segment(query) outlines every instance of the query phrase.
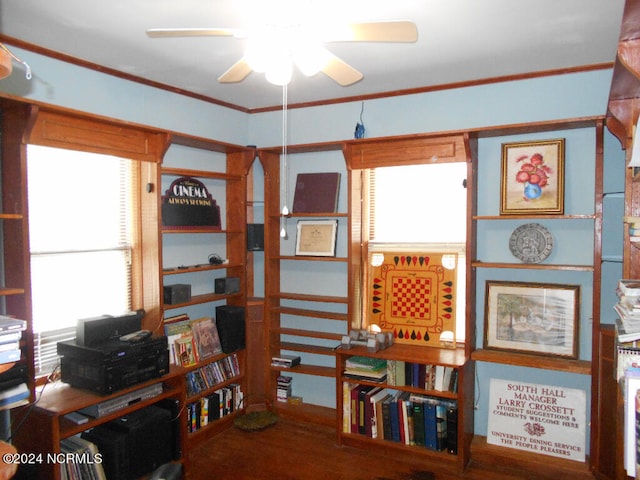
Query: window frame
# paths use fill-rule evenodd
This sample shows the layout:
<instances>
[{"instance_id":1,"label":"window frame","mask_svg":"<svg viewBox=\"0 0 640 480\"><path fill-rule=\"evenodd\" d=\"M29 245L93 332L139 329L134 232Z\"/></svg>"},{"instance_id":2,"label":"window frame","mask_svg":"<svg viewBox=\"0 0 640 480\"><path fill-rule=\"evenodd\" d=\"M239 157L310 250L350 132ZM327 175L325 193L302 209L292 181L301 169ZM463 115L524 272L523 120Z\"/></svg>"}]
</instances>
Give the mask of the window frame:
<instances>
[{"instance_id":1,"label":"window frame","mask_svg":"<svg viewBox=\"0 0 640 480\"><path fill-rule=\"evenodd\" d=\"M349 300L348 313L351 319L350 328L362 328L365 315L364 283L369 251L366 239L370 227L369 210L365 194L367 178L366 173L367 169L388 166L397 166L439 162L465 162L467 166L467 205L465 257L465 293L466 297L465 320L465 342L459 347L464 349L466 355L470 356L475 335L475 278L472 274L472 261L475 257L475 244L469 240L475 237L475 222L476 206L473 200L477 178L477 169L474 160L477 149L477 138L471 136L467 133L453 134L426 134L347 141L343 148L349 176L349 280Z\"/></svg>"},{"instance_id":2,"label":"window frame","mask_svg":"<svg viewBox=\"0 0 640 480\"><path fill-rule=\"evenodd\" d=\"M143 328L153 328L160 323L160 244L158 218L159 210L156 189L159 184L159 165L168 145L168 133L123 123L44 109L34 109L32 126L23 143L94 153L112 155L128 159L133 162L132 166L137 183L131 187L134 193L132 231L131 282L131 304L133 310L144 309L146 313L143 323ZM36 378L36 383L43 383L47 377ZM29 255L30 248L27 244L25 255Z\"/></svg>"}]
</instances>

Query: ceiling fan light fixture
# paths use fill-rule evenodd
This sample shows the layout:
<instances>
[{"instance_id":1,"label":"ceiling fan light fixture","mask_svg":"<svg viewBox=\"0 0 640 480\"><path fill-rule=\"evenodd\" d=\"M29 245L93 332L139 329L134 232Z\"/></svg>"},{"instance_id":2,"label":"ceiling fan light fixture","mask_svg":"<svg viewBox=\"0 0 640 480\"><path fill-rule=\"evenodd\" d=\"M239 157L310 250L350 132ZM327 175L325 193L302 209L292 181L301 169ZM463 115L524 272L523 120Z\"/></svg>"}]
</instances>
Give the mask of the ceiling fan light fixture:
<instances>
[{"instance_id":1,"label":"ceiling fan light fixture","mask_svg":"<svg viewBox=\"0 0 640 480\"><path fill-rule=\"evenodd\" d=\"M283 86L288 84L291 80L293 67L290 59L288 55L283 54L283 55L274 56L273 60L268 67L265 73L265 78L271 83L278 86Z\"/></svg>"},{"instance_id":2,"label":"ceiling fan light fixture","mask_svg":"<svg viewBox=\"0 0 640 480\"><path fill-rule=\"evenodd\" d=\"M324 69L330 59L327 50L319 44L309 44L295 49L292 53L292 57L294 62L297 67L305 76L310 77L315 75Z\"/></svg>"}]
</instances>

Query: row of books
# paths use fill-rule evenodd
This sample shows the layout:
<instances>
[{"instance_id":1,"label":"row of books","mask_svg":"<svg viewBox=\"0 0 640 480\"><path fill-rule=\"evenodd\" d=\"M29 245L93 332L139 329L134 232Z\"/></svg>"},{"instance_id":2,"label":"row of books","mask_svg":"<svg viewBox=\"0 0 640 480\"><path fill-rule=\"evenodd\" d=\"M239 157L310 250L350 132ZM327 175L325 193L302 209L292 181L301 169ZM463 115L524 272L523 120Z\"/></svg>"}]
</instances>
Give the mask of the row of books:
<instances>
[{"instance_id":1,"label":"row of books","mask_svg":"<svg viewBox=\"0 0 640 480\"><path fill-rule=\"evenodd\" d=\"M240 384L235 383L215 391L209 395L187 405L187 428L190 433L194 432L221 418L230 414L242 408L244 397Z\"/></svg>"},{"instance_id":2,"label":"row of books","mask_svg":"<svg viewBox=\"0 0 640 480\"><path fill-rule=\"evenodd\" d=\"M60 458L60 476L62 480L83 480L87 479L104 480L107 478L102 464L102 458L95 444L77 435L71 437L65 438L60 441L61 454L65 456L63 462Z\"/></svg>"},{"instance_id":3,"label":"row of books","mask_svg":"<svg viewBox=\"0 0 640 480\"><path fill-rule=\"evenodd\" d=\"M457 420L458 416L457 401L450 399L445 399L377 386L355 384L345 381L343 385L343 432L365 435L369 437L423 447L436 451L446 451L452 454L457 454Z\"/></svg>"},{"instance_id":4,"label":"row of books","mask_svg":"<svg viewBox=\"0 0 640 480\"><path fill-rule=\"evenodd\" d=\"M426 390L445 391L456 393L458 388L458 372L456 368L440 365L428 365L419 363L394 360L386 360L374 357L360 356L352 356L346 360L345 365L344 376L349 378L387 384L391 386L408 386Z\"/></svg>"},{"instance_id":5,"label":"row of books","mask_svg":"<svg viewBox=\"0 0 640 480\"><path fill-rule=\"evenodd\" d=\"M223 352L216 323L214 318L207 317L191 320L186 313L164 319L164 328L170 351L170 362L175 365L190 366Z\"/></svg>"},{"instance_id":6,"label":"row of books","mask_svg":"<svg viewBox=\"0 0 640 480\"><path fill-rule=\"evenodd\" d=\"M193 396L240 375L240 368L237 354L233 353L214 362L202 366L186 374L187 392L189 396Z\"/></svg>"},{"instance_id":7,"label":"row of books","mask_svg":"<svg viewBox=\"0 0 640 480\"><path fill-rule=\"evenodd\" d=\"M427 390L443 391L457 393L458 387L458 369L449 366L439 365L428 365L411 362L407 362L395 360L389 360L387 363L387 384L395 386L409 386Z\"/></svg>"}]
</instances>

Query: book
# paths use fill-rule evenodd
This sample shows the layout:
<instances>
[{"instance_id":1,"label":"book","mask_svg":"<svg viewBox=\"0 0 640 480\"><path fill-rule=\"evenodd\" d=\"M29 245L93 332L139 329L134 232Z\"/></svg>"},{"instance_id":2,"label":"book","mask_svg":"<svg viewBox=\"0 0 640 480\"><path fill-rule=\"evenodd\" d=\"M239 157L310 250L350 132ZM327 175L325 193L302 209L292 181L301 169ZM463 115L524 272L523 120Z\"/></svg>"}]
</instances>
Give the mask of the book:
<instances>
[{"instance_id":1,"label":"book","mask_svg":"<svg viewBox=\"0 0 640 480\"><path fill-rule=\"evenodd\" d=\"M200 361L218 354L222 353L222 347L215 321L213 318L208 317L195 320L192 321L191 326L195 343L197 348Z\"/></svg>"},{"instance_id":2,"label":"book","mask_svg":"<svg viewBox=\"0 0 640 480\"><path fill-rule=\"evenodd\" d=\"M628 331L625 327L621 318L616 318L615 324L615 328L616 334L618 341L624 343L640 340L640 328Z\"/></svg>"},{"instance_id":3,"label":"book","mask_svg":"<svg viewBox=\"0 0 640 480\"><path fill-rule=\"evenodd\" d=\"M0 351L0 364L15 362L21 359L21 351L18 347L18 349L13 349L2 351Z\"/></svg>"},{"instance_id":4,"label":"book","mask_svg":"<svg viewBox=\"0 0 640 480\"><path fill-rule=\"evenodd\" d=\"M446 447L449 454L457 454L458 448L458 444L457 440L458 436L457 428L458 420L458 412L457 403L454 401L448 403L446 415L447 423L446 443Z\"/></svg>"},{"instance_id":5,"label":"book","mask_svg":"<svg viewBox=\"0 0 640 480\"><path fill-rule=\"evenodd\" d=\"M299 173L297 176L294 194L293 209L293 213L331 213L337 210L340 176L340 172L323 172L319 173Z\"/></svg>"},{"instance_id":6,"label":"book","mask_svg":"<svg viewBox=\"0 0 640 480\"><path fill-rule=\"evenodd\" d=\"M176 339L174 344L175 352L176 357L178 361L178 365L183 366L190 366L196 364L198 360L196 350L192 336L187 336Z\"/></svg>"},{"instance_id":7,"label":"book","mask_svg":"<svg viewBox=\"0 0 640 480\"><path fill-rule=\"evenodd\" d=\"M618 283L618 287L620 291L623 295L631 295L640 296L640 279L620 279Z\"/></svg>"},{"instance_id":8,"label":"book","mask_svg":"<svg viewBox=\"0 0 640 480\"><path fill-rule=\"evenodd\" d=\"M624 407L624 464L627 475L634 477L636 473L636 458L637 444L636 421L636 411L635 404L637 395L640 390L640 368L629 368L625 371L624 378Z\"/></svg>"},{"instance_id":9,"label":"book","mask_svg":"<svg viewBox=\"0 0 640 480\"><path fill-rule=\"evenodd\" d=\"M1 392L0 393L0 409L4 410L7 409L12 408L20 404L24 403L28 400L30 393L28 387L26 383L22 383L14 387L9 388Z\"/></svg>"},{"instance_id":10,"label":"book","mask_svg":"<svg viewBox=\"0 0 640 480\"><path fill-rule=\"evenodd\" d=\"M4 315L0 315L0 332L9 332L22 331L26 329L26 321L10 317Z\"/></svg>"}]
</instances>

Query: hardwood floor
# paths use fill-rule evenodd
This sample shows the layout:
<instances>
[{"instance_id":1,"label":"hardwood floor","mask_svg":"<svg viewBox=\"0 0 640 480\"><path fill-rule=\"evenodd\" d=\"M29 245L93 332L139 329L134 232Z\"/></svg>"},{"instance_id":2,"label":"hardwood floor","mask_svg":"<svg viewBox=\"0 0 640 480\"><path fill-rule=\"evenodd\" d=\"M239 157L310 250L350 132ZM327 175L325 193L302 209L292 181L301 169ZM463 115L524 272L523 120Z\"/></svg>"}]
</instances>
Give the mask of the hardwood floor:
<instances>
[{"instance_id":1,"label":"hardwood floor","mask_svg":"<svg viewBox=\"0 0 640 480\"><path fill-rule=\"evenodd\" d=\"M191 452L191 468L187 480L276 480L313 480L317 479L338 480L447 480L460 478L474 480L512 480L521 479L538 480L577 479L594 478L582 468L564 470L553 467L553 461L544 461L537 467L523 468L516 451L511 457L498 462L479 454L480 461L474 460L461 477L454 472L416 457L411 458L380 454L373 455L365 450L336 445L335 430L327 426L299 423L281 418L277 424L262 431L246 432L232 428L206 441Z\"/></svg>"}]
</instances>

